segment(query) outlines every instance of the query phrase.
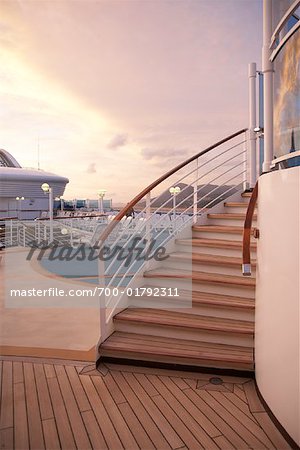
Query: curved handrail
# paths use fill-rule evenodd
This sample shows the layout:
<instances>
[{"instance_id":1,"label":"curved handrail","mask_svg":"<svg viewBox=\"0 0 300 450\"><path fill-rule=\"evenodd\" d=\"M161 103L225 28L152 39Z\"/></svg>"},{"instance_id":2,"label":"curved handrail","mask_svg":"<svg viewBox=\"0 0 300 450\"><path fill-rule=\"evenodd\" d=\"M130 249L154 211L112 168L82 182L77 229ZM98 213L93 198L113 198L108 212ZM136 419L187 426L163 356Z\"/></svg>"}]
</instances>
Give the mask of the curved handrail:
<instances>
[{"instance_id":1,"label":"curved handrail","mask_svg":"<svg viewBox=\"0 0 300 450\"><path fill-rule=\"evenodd\" d=\"M242 267L242 271L244 276L251 276L251 253L250 249L251 233L252 224L254 212L258 196L258 181L253 190L247 210L245 221L244 223L243 238L242 253L243 251L242 262L243 260Z\"/></svg>"},{"instance_id":2,"label":"curved handrail","mask_svg":"<svg viewBox=\"0 0 300 450\"><path fill-rule=\"evenodd\" d=\"M181 163L161 176L144 189L137 195L116 215L114 219L105 229L99 239L99 241L104 241L110 234L113 230L117 224L127 213L130 210L143 198L157 186L179 170L181 169L201 156L209 152L217 147L238 136L247 131L247 127L243 129L238 131L223 139L212 145Z\"/></svg>"}]
</instances>

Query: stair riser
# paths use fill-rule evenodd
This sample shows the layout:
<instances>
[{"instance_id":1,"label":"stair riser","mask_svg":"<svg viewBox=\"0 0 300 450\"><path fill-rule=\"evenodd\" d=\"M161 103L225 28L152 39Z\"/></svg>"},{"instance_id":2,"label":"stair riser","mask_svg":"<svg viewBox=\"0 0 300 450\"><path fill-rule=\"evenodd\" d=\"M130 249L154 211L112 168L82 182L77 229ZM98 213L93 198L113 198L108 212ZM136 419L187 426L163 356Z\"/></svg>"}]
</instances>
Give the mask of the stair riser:
<instances>
[{"instance_id":1,"label":"stair riser","mask_svg":"<svg viewBox=\"0 0 300 450\"><path fill-rule=\"evenodd\" d=\"M228 226L235 226L244 227L245 218L243 219L239 219L219 218L209 218L208 221L208 225ZM256 220L253 220L252 222L252 226L255 227L256 225Z\"/></svg>"},{"instance_id":2,"label":"stair riser","mask_svg":"<svg viewBox=\"0 0 300 450\"><path fill-rule=\"evenodd\" d=\"M245 335L233 333L226 333L215 331L212 332L200 329L195 329L191 330L178 327L166 326L161 326L149 324L142 324L125 321L119 321L115 321L116 330L119 331L134 333L140 333L150 335L160 336L177 339L183 339L206 342L241 346L246 347L253 347L253 337L250 335Z\"/></svg>"},{"instance_id":3,"label":"stair riser","mask_svg":"<svg viewBox=\"0 0 300 450\"><path fill-rule=\"evenodd\" d=\"M241 370L246 371L253 372L253 364L240 363L236 363L220 361L196 360L189 358L169 357L165 356L151 355L138 354L129 352L104 350L104 348L101 352L101 356L104 357L133 360L143 361L175 364L182 365L188 365L196 367L205 367L223 369Z\"/></svg>"},{"instance_id":4,"label":"stair riser","mask_svg":"<svg viewBox=\"0 0 300 450\"><path fill-rule=\"evenodd\" d=\"M242 271L242 265L228 266L218 264L194 263L191 267L191 263L181 260L177 260L170 258L165 262L168 267L180 270L180 269L185 270L192 271L190 270L212 273L224 274L229 275L241 275ZM256 272L255 267L253 265L252 276L253 278Z\"/></svg>"},{"instance_id":5,"label":"stair riser","mask_svg":"<svg viewBox=\"0 0 300 450\"><path fill-rule=\"evenodd\" d=\"M207 282L208 283L201 282L193 283L189 280L169 278L145 278L146 282L154 286L159 286L176 288L186 290L192 290L219 294L230 295L249 298L254 298L255 292L253 288L242 287L231 284L230 285L220 284L214 284Z\"/></svg>"},{"instance_id":6,"label":"stair riser","mask_svg":"<svg viewBox=\"0 0 300 450\"><path fill-rule=\"evenodd\" d=\"M232 319L249 321L254 322L254 310L249 309L235 308L228 308L216 306L198 305L194 304L193 308L189 307L188 300L180 302L180 299L172 298L174 299L146 298L137 298L131 300L131 307L146 308L157 308L169 311L173 311L181 313L186 313L194 315L216 317ZM179 306L176 305L179 303Z\"/></svg>"},{"instance_id":7,"label":"stair riser","mask_svg":"<svg viewBox=\"0 0 300 450\"><path fill-rule=\"evenodd\" d=\"M196 246L194 245L192 249L193 253L217 255L224 256L228 256L241 257L242 253L242 248L230 248L212 247L203 245L201 246ZM177 244L176 250L182 252L186 252L191 253L191 246L187 245L181 245ZM252 257L255 258L256 256L256 250L252 250Z\"/></svg>"}]
</instances>

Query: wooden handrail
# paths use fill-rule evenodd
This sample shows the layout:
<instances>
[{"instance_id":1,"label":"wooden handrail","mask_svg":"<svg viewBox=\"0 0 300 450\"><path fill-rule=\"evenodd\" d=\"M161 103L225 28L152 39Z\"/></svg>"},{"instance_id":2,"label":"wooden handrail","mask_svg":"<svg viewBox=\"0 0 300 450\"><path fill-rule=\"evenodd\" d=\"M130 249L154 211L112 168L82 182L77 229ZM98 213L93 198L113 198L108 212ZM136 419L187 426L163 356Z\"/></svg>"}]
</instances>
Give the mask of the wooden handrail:
<instances>
[{"instance_id":1,"label":"wooden handrail","mask_svg":"<svg viewBox=\"0 0 300 450\"><path fill-rule=\"evenodd\" d=\"M212 145L181 163L161 176L138 194L116 215L114 219L105 229L99 239L99 241L104 241L109 235L113 230L119 221L143 198L152 190L169 177L181 169L201 156L207 153L226 142L238 136L247 131L247 127L243 129L238 131Z\"/></svg>"},{"instance_id":2,"label":"wooden handrail","mask_svg":"<svg viewBox=\"0 0 300 450\"><path fill-rule=\"evenodd\" d=\"M242 267L242 271L244 276L251 276L251 252L250 248L251 234L252 224L254 212L258 196L258 181L253 190L249 203L244 224L242 252L243 252L242 259L243 262Z\"/></svg>"}]
</instances>

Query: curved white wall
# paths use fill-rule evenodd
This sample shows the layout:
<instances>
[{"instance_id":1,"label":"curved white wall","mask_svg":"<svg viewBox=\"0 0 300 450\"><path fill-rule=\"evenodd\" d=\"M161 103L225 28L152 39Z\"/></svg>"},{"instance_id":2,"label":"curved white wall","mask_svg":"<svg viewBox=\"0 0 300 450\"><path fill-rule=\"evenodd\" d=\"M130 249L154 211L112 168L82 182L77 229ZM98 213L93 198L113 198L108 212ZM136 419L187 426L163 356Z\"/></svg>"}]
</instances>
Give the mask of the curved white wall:
<instances>
[{"instance_id":1,"label":"curved white wall","mask_svg":"<svg viewBox=\"0 0 300 450\"><path fill-rule=\"evenodd\" d=\"M300 167L287 169L266 174L259 179L258 216L258 227L260 231L257 256L258 260L256 302L256 321L255 354L257 383L261 393L273 413L295 441L300 445L300 383L299 379L300 369L299 364L300 342L299 332L300 274Z\"/></svg>"}]
</instances>

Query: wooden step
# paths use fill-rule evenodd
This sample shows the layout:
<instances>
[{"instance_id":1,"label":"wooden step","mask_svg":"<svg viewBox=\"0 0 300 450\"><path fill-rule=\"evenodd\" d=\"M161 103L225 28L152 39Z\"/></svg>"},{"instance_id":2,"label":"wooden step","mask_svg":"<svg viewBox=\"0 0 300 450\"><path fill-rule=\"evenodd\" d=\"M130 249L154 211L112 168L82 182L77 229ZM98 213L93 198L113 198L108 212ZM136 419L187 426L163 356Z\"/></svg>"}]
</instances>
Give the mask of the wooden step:
<instances>
[{"instance_id":1,"label":"wooden step","mask_svg":"<svg viewBox=\"0 0 300 450\"><path fill-rule=\"evenodd\" d=\"M230 319L224 318L204 316L194 315L186 313L150 308L127 308L127 309L119 313L114 317L114 321L118 322L119 321L133 322L143 324L150 324L158 326L186 329L204 330L222 333L226 333L252 336L254 332L254 326L253 322Z\"/></svg>"},{"instance_id":2,"label":"wooden step","mask_svg":"<svg viewBox=\"0 0 300 450\"><path fill-rule=\"evenodd\" d=\"M248 203L246 202L225 202L224 205L226 207L230 207L245 208L245 211L248 207ZM254 206L257 207L257 206L258 205Z\"/></svg>"},{"instance_id":3,"label":"wooden step","mask_svg":"<svg viewBox=\"0 0 300 450\"><path fill-rule=\"evenodd\" d=\"M231 234L238 234L242 235L243 233L243 227L236 226L216 225L192 225L192 230L196 232L216 233Z\"/></svg>"},{"instance_id":4,"label":"wooden step","mask_svg":"<svg viewBox=\"0 0 300 450\"><path fill-rule=\"evenodd\" d=\"M211 213L207 214L207 218L212 219L218 219L245 220L246 216L246 211L244 215L244 213ZM253 215L253 220L257 220L257 216L255 215Z\"/></svg>"},{"instance_id":5,"label":"wooden step","mask_svg":"<svg viewBox=\"0 0 300 450\"><path fill-rule=\"evenodd\" d=\"M255 307L255 300L250 298L235 296L221 294L217 294L198 291L194 291L192 292L180 289L178 291L179 297L170 297L166 298L166 296L161 297L159 296L149 296L148 294L140 295L136 298L147 299L151 298L152 304L155 304L155 300L159 301L163 298L164 302L169 299L174 304L178 303L185 304L191 300L193 308L201 306L208 306L226 308L232 308L244 310L249 310L254 311ZM146 285L142 288L153 290L153 286L149 285Z\"/></svg>"},{"instance_id":6,"label":"wooden step","mask_svg":"<svg viewBox=\"0 0 300 450\"><path fill-rule=\"evenodd\" d=\"M159 362L170 363L177 363L185 365L193 365L202 367L229 368L240 370L246 370L253 371L253 348L221 344L217 344L164 337L122 332L116 331L100 346L99 350L101 357L110 357Z\"/></svg>"},{"instance_id":7,"label":"wooden step","mask_svg":"<svg viewBox=\"0 0 300 450\"><path fill-rule=\"evenodd\" d=\"M195 253L181 252L174 252L169 255L169 259L190 262L194 265L195 264L203 264L227 266L236 267L241 267L242 263L242 258L236 257L223 256L206 254ZM256 260L250 262L255 266L256 264Z\"/></svg>"},{"instance_id":8,"label":"wooden step","mask_svg":"<svg viewBox=\"0 0 300 450\"><path fill-rule=\"evenodd\" d=\"M195 283L204 283L227 286L236 286L253 289L255 288L255 280L254 278L239 276L229 275L225 275L214 273L209 273L197 271L189 271L179 270L168 268L164 268L147 271L143 274L145 278L166 278L186 280L191 280Z\"/></svg>"},{"instance_id":9,"label":"wooden step","mask_svg":"<svg viewBox=\"0 0 300 450\"><path fill-rule=\"evenodd\" d=\"M193 239L178 239L177 238L176 243L180 245L185 245L199 247L211 247L231 249L231 248L236 249L242 249L242 241L238 241L218 239L195 238L191 238ZM252 250L255 250L257 246L255 242L254 242L250 244Z\"/></svg>"},{"instance_id":10,"label":"wooden step","mask_svg":"<svg viewBox=\"0 0 300 450\"><path fill-rule=\"evenodd\" d=\"M252 192L245 192L240 195L244 198L250 198L252 196Z\"/></svg>"}]
</instances>

